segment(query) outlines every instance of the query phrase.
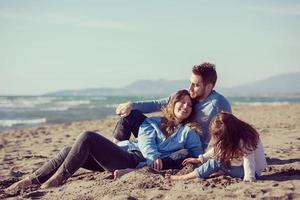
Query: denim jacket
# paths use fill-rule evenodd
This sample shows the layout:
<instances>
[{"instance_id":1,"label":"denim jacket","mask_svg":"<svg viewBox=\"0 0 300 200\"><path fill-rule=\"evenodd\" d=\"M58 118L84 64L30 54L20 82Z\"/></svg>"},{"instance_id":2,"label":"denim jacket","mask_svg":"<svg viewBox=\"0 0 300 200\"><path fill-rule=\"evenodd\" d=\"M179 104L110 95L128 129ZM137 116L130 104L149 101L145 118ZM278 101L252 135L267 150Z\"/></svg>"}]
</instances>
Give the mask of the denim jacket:
<instances>
[{"instance_id":1,"label":"denim jacket","mask_svg":"<svg viewBox=\"0 0 300 200\"><path fill-rule=\"evenodd\" d=\"M209 141L209 124L213 117L218 113L222 111L229 112L231 112L231 108L230 104L226 98L224 96L213 90L209 96L203 101L199 102L196 103L193 109L193 113L194 113L193 117L195 121L199 123L202 128L203 132L202 136L203 146L204 150L206 148ZM133 102L133 109L139 110L144 113L148 113L160 111L163 106L167 104L171 97L167 98L165 98L158 100L141 101Z\"/></svg>"},{"instance_id":2,"label":"denim jacket","mask_svg":"<svg viewBox=\"0 0 300 200\"><path fill-rule=\"evenodd\" d=\"M146 163L141 163L137 166L140 167L146 165L150 166L155 159L167 157L171 154L181 149L187 149L192 156L196 157L203 152L203 146L198 133L193 129L187 126L178 125L173 134L167 138L165 136L161 130L161 122L160 118L154 117L152 118L146 118L139 128L138 138L133 141L128 140L119 142L118 144L123 150L130 151L135 150L140 151L146 160Z\"/></svg>"}]
</instances>

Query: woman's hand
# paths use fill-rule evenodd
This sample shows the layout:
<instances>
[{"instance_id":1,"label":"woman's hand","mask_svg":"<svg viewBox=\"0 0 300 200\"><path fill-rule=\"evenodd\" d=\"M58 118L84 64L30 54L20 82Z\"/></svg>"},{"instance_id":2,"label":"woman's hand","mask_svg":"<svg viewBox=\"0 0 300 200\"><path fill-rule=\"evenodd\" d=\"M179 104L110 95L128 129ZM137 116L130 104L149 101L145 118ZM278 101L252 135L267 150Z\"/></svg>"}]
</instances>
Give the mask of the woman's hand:
<instances>
[{"instance_id":1,"label":"woman's hand","mask_svg":"<svg viewBox=\"0 0 300 200\"><path fill-rule=\"evenodd\" d=\"M163 164L161 159L157 159L153 161L151 167L155 169L156 170L161 170L163 168Z\"/></svg>"},{"instance_id":2,"label":"woman's hand","mask_svg":"<svg viewBox=\"0 0 300 200\"><path fill-rule=\"evenodd\" d=\"M185 159L182 163L182 165L193 164L198 164L202 163L200 159L198 158L189 158Z\"/></svg>"},{"instance_id":3,"label":"woman's hand","mask_svg":"<svg viewBox=\"0 0 300 200\"><path fill-rule=\"evenodd\" d=\"M255 182L257 180L254 178L244 178L244 180L242 181L247 182Z\"/></svg>"}]
</instances>

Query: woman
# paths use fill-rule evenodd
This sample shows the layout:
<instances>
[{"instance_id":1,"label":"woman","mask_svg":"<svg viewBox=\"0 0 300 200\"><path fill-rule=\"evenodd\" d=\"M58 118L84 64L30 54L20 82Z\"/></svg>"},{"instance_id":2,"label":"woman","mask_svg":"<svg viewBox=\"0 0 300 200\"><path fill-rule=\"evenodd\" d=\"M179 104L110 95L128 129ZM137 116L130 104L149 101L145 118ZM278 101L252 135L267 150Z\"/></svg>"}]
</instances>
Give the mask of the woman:
<instances>
[{"instance_id":1,"label":"woman","mask_svg":"<svg viewBox=\"0 0 300 200\"><path fill-rule=\"evenodd\" d=\"M146 165L151 166L156 169L163 169L168 167L168 159L175 152L181 149L187 149L191 155L195 157L203 152L202 145L200 138L196 131L195 123L188 121L192 111L192 101L187 90L179 90L172 98L163 111L163 117L159 118L145 118L140 126L138 141L123 141L117 145L99 134L94 132L85 132L79 136L72 147L65 148L53 159L49 161L31 175L7 188L5 192L15 191L29 186L33 184L41 184L41 188L55 187L61 185L81 167L87 169L95 171L108 171L115 172L119 169L138 168ZM166 162L162 161L166 158Z\"/></svg>"},{"instance_id":2,"label":"woman","mask_svg":"<svg viewBox=\"0 0 300 200\"><path fill-rule=\"evenodd\" d=\"M224 174L232 177L243 178L244 181L249 182L255 181L261 174L262 170L266 168L267 166L263 147L258 134L254 127L232 115L231 113L221 112L213 119L210 125L210 130L211 140L209 145L209 149L204 155L200 154L198 158L189 158L184 160L183 164L193 163L194 164L201 164L201 166L197 168L192 172L188 174L179 176L174 175L169 177L172 180L183 180L196 178L205 179L214 173L221 171Z\"/></svg>"}]
</instances>

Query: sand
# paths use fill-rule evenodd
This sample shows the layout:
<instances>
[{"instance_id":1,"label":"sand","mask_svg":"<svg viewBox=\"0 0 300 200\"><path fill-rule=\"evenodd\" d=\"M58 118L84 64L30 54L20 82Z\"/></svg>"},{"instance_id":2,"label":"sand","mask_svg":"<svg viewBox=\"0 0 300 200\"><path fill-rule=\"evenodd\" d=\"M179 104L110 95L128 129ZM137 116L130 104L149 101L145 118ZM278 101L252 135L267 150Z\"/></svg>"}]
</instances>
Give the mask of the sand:
<instances>
[{"instance_id":1,"label":"sand","mask_svg":"<svg viewBox=\"0 0 300 200\"><path fill-rule=\"evenodd\" d=\"M237 116L255 126L259 132L263 142L269 167L263 172L261 179L253 183L246 183L239 179L222 176L208 179L204 181L196 180L169 182L161 173L154 173L147 169L141 169L127 174L116 180L112 179L111 173L107 172L100 173L81 169L76 173L63 185L57 188L42 190L35 186L11 195L4 194L3 189L31 173L38 168L46 161L54 156L62 147L72 144L79 134L87 130L97 131L110 138L116 122L117 118L53 125L30 129L23 129L0 133L0 198L20 199L25 198L60 199L185 199L231 199L235 198L244 199L300 199L300 104L293 105L267 106L234 106L233 111ZM192 170L192 166L188 166L177 173L186 173Z\"/></svg>"}]
</instances>

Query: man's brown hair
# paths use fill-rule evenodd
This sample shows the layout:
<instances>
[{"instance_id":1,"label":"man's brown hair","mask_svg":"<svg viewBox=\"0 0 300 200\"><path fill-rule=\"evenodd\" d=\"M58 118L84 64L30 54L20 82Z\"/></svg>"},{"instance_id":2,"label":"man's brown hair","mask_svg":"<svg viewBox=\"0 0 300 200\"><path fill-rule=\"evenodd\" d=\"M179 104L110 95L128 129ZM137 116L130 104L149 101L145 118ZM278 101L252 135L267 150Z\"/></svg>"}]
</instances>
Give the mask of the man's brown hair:
<instances>
[{"instance_id":1,"label":"man's brown hair","mask_svg":"<svg viewBox=\"0 0 300 200\"><path fill-rule=\"evenodd\" d=\"M205 61L205 63L194 65L192 71L195 75L201 76L203 81L203 84L206 85L210 83L214 86L213 87L215 86L217 79L217 74L215 69L215 65L211 63L206 63Z\"/></svg>"}]
</instances>

